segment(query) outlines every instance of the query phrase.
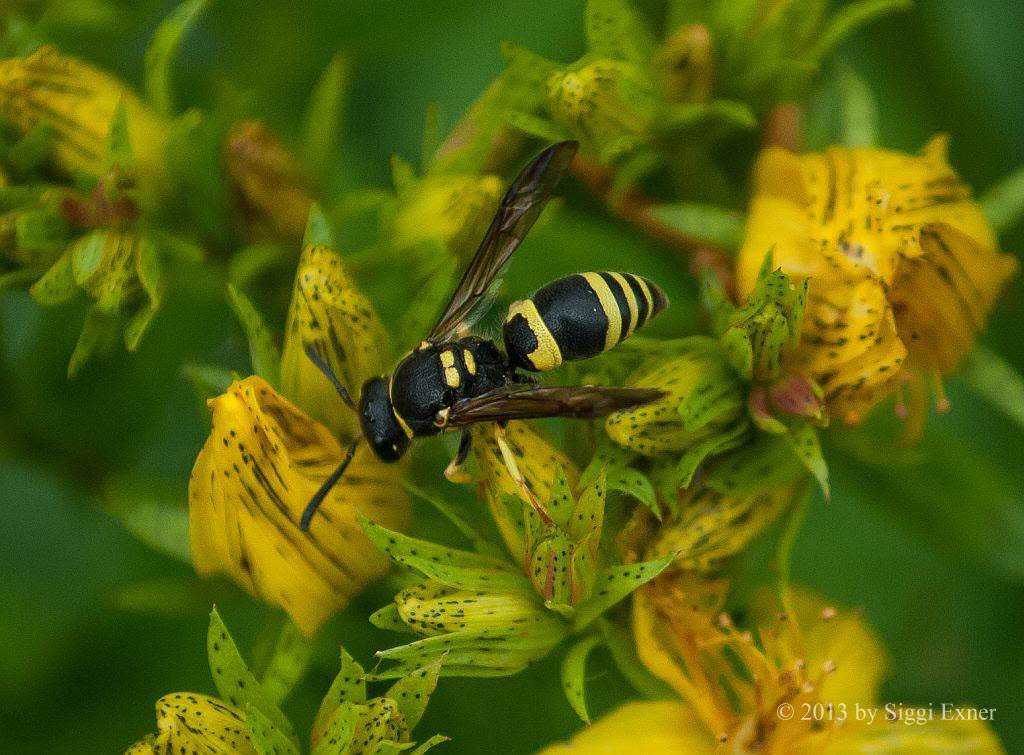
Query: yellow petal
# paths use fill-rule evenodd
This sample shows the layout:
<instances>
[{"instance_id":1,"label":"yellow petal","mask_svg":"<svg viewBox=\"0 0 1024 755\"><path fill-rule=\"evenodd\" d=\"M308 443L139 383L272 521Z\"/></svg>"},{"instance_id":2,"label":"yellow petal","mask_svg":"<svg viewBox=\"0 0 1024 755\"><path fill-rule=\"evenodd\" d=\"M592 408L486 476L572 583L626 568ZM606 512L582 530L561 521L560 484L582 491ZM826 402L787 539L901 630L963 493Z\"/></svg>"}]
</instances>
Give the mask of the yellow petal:
<instances>
[{"instance_id":1,"label":"yellow petal","mask_svg":"<svg viewBox=\"0 0 1024 755\"><path fill-rule=\"evenodd\" d=\"M0 115L24 132L45 121L54 131L53 151L58 166L67 172L83 172L97 176L105 167L110 128L120 103L124 103L129 136L137 170L144 186L160 191L165 181L165 149L167 134L166 125L121 81L76 59L62 55L55 47L45 46L28 56L0 62Z\"/></svg>"},{"instance_id":2,"label":"yellow petal","mask_svg":"<svg viewBox=\"0 0 1024 755\"><path fill-rule=\"evenodd\" d=\"M244 713L212 697L195 693L182 692L166 695L156 702L156 712L158 732L150 751L165 753L185 753L200 752L212 755L255 755L256 751L250 741Z\"/></svg>"},{"instance_id":3,"label":"yellow petal","mask_svg":"<svg viewBox=\"0 0 1024 755\"><path fill-rule=\"evenodd\" d=\"M307 534L298 525L303 508L344 455L329 429L309 418L257 376L233 383L228 392L208 402L213 414L212 432L195 462L190 483L190 532L194 566L199 573L225 572L249 593L286 610L304 633L311 634L365 585L387 571L387 559L367 541L356 520L357 510L392 530L405 528L409 502L394 469L381 464L365 445L360 447L342 480L322 504Z\"/></svg>"},{"instance_id":4,"label":"yellow petal","mask_svg":"<svg viewBox=\"0 0 1024 755\"><path fill-rule=\"evenodd\" d=\"M488 503L491 513L509 550L521 563L526 558L526 543L513 515L505 505L505 497L511 496L528 504L521 488L512 477L500 448L497 435L500 431L495 424L489 423L475 428L473 438L473 448L479 471L477 478L479 493ZM526 481L526 486L541 505L550 499L557 468L561 466L571 487L575 487L580 471L567 456L531 429L527 423L512 420L504 431L505 441L519 471Z\"/></svg>"},{"instance_id":5,"label":"yellow petal","mask_svg":"<svg viewBox=\"0 0 1024 755\"><path fill-rule=\"evenodd\" d=\"M233 125L228 133L225 160L228 175L241 202L241 209L255 236L266 236L296 243L302 238L313 201L308 184L300 172L296 159L261 121L245 121Z\"/></svg>"},{"instance_id":6,"label":"yellow petal","mask_svg":"<svg viewBox=\"0 0 1024 755\"><path fill-rule=\"evenodd\" d=\"M1005 751L995 734L985 720L955 721L956 711L951 711L944 715L955 717L942 721L943 713L940 707L934 710L935 720L909 724L904 721L879 721L886 714L883 707L878 714L878 719L870 726L852 727L848 730L840 729L834 738L823 750L828 755L870 755L876 753L899 753L903 755L945 755L949 753L960 755L1002 755ZM990 709L987 716L990 721L995 709Z\"/></svg>"},{"instance_id":7,"label":"yellow petal","mask_svg":"<svg viewBox=\"0 0 1024 755\"><path fill-rule=\"evenodd\" d=\"M303 251L298 264L293 295L287 320L281 366L281 391L299 405L313 418L323 423L342 439L352 439L359 431L356 415L340 399L331 383L309 359L304 349L308 344L323 356L356 401L366 379L382 374L388 363L389 340L370 301L358 290L337 253L325 246L309 245Z\"/></svg>"},{"instance_id":8,"label":"yellow petal","mask_svg":"<svg viewBox=\"0 0 1024 755\"><path fill-rule=\"evenodd\" d=\"M677 701L627 703L597 720L566 743L549 747L541 751L541 755L646 755L672 755L708 753L715 753L717 743L700 720L686 704Z\"/></svg>"}]
</instances>

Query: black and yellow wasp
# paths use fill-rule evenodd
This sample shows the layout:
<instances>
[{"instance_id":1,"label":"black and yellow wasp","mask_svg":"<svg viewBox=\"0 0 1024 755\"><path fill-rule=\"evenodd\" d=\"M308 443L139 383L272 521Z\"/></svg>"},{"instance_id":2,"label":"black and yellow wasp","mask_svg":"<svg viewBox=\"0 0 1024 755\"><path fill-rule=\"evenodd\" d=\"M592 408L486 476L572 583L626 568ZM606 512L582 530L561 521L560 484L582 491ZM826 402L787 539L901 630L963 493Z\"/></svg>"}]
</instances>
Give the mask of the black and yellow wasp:
<instances>
[{"instance_id":1,"label":"black and yellow wasp","mask_svg":"<svg viewBox=\"0 0 1024 755\"><path fill-rule=\"evenodd\" d=\"M401 458L413 439L459 428L463 433L455 463L463 462L471 444L468 427L477 423L548 417L594 418L651 401L662 395L655 390L588 386L542 386L516 370L547 371L566 361L589 358L615 346L667 306L667 297L653 282L629 273L591 272L568 276L544 286L529 299L512 303L503 327L505 354L492 340L467 334L468 328L482 314L493 284L540 214L577 150L577 142L565 141L545 149L523 169L507 191L488 230L439 321L419 346L401 360L391 375L369 379L363 386L357 406L319 353L309 345L305 352L333 383L346 404L360 415L362 434L350 446L343 461L311 499L300 521L304 531L323 498L340 478L363 438L381 460L388 462Z\"/></svg>"}]
</instances>

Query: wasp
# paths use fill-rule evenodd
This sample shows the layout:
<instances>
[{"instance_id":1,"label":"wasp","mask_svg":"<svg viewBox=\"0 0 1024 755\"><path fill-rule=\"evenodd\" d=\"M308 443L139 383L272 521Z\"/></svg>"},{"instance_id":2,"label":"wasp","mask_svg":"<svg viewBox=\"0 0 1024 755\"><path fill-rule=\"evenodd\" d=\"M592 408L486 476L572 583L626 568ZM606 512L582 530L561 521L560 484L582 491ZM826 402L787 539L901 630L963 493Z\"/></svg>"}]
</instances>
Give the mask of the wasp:
<instances>
[{"instance_id":1,"label":"wasp","mask_svg":"<svg viewBox=\"0 0 1024 755\"><path fill-rule=\"evenodd\" d=\"M362 387L357 405L317 349L307 344L305 352L334 385L346 405L359 414L362 435L351 443L343 460L309 502L301 518L300 529L307 530L316 509L344 473L360 442L365 440L379 459L390 463L403 457L413 439L458 429L463 433L452 468L464 462L471 445L470 426L482 423L546 417L595 418L652 401L663 395L657 390L593 386L542 386L530 375L520 373L549 371L566 361L585 359L609 350L646 323L669 304L665 293L651 281L631 273L589 272L564 277L540 288L531 298L512 303L503 324L504 353L492 339L469 334L470 327L482 315L496 280L542 211L578 149L575 140L553 144L533 159L510 185L482 241L436 325L416 348L401 359L391 375L371 378ZM503 453L508 464L512 455Z\"/></svg>"}]
</instances>

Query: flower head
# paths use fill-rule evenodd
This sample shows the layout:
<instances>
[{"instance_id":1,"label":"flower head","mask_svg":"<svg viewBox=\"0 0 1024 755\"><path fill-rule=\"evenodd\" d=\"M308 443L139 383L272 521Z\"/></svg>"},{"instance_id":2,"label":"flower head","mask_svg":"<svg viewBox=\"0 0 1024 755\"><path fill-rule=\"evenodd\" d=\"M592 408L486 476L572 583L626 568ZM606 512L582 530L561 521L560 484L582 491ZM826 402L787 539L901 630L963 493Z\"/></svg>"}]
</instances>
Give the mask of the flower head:
<instances>
[{"instance_id":1,"label":"flower head","mask_svg":"<svg viewBox=\"0 0 1024 755\"><path fill-rule=\"evenodd\" d=\"M800 345L787 363L794 371L809 375L822 387L829 410L847 421L855 421L912 375L948 373L970 348L1003 284L1016 270L1016 261L998 251L994 235L968 190L947 162L945 138L937 137L917 157L879 149L831 148L824 153L798 156L778 148L767 149L758 160L746 238L737 262L737 287L741 298L751 293L766 253L791 279L810 282Z\"/></svg>"},{"instance_id":2,"label":"flower head","mask_svg":"<svg viewBox=\"0 0 1024 755\"><path fill-rule=\"evenodd\" d=\"M166 188L165 151L168 127L123 82L87 64L62 54L56 48L46 46L23 58L15 58L0 62L0 114L24 133L43 123L53 132L52 148L55 164L67 174L86 174L97 178L106 171L108 137L119 108L123 107L140 186L151 196L158 196Z\"/></svg>"}]
</instances>

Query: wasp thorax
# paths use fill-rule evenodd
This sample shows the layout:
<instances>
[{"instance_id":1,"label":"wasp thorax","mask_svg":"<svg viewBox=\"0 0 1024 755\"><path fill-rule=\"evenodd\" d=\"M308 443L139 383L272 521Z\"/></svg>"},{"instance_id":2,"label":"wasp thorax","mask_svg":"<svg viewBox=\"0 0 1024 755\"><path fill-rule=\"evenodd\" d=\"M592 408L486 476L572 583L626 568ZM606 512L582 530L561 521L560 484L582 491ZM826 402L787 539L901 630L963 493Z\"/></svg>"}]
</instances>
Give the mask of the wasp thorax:
<instances>
[{"instance_id":1,"label":"wasp thorax","mask_svg":"<svg viewBox=\"0 0 1024 755\"><path fill-rule=\"evenodd\" d=\"M395 461L402 457L410 442L410 437L402 426L395 414L389 394L387 381L382 377L369 379L363 386L359 407L361 427L365 438L377 456L384 461Z\"/></svg>"}]
</instances>

